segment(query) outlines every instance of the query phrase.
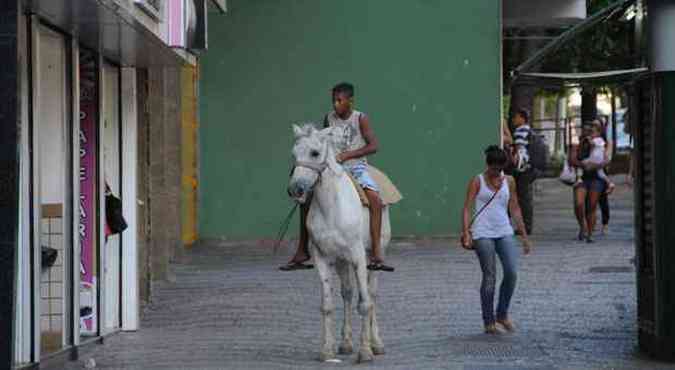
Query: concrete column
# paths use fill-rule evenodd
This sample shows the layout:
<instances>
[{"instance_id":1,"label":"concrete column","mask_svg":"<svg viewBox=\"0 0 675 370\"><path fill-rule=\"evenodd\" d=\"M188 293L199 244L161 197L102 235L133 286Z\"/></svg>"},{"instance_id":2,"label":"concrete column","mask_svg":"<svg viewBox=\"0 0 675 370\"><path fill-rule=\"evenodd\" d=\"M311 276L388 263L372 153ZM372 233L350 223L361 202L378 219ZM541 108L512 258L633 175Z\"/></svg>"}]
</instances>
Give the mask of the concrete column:
<instances>
[{"instance_id":1,"label":"concrete column","mask_svg":"<svg viewBox=\"0 0 675 370\"><path fill-rule=\"evenodd\" d=\"M18 33L19 9L17 0L0 1L0 55L3 55L3 61L0 65L0 127L0 319L0 368L11 368L14 355L14 315L15 309L19 211L19 136L20 108L19 67L24 61L19 61L18 48Z\"/></svg>"},{"instance_id":2,"label":"concrete column","mask_svg":"<svg viewBox=\"0 0 675 370\"><path fill-rule=\"evenodd\" d=\"M181 232L181 179L182 175L181 166L181 87L181 68L165 68L164 73L165 95L165 125L164 129L165 141L165 169L167 198L166 205L169 218L167 225L168 244L170 260L174 261L183 251Z\"/></svg>"},{"instance_id":3,"label":"concrete column","mask_svg":"<svg viewBox=\"0 0 675 370\"><path fill-rule=\"evenodd\" d=\"M151 277L152 281L167 280L172 279L169 263L176 258L176 254L182 251L180 205L181 167L180 144L181 140L180 121L181 117L180 94L180 70L176 68L150 68L148 75L149 92L147 98L149 130L148 135L149 180L148 185L149 219L149 254Z\"/></svg>"},{"instance_id":4,"label":"concrete column","mask_svg":"<svg viewBox=\"0 0 675 370\"><path fill-rule=\"evenodd\" d=\"M652 71L657 72L671 72L675 71L675 48L672 47L675 43L675 3L671 0L647 0L648 9L649 45L649 61Z\"/></svg>"},{"instance_id":5,"label":"concrete column","mask_svg":"<svg viewBox=\"0 0 675 370\"><path fill-rule=\"evenodd\" d=\"M167 206L169 187L167 180L166 166L167 158L166 135L167 119L164 102L166 87L164 83L164 68L150 68L148 75L149 92L148 96L149 132L148 142L149 146L149 181L148 194L150 218L149 220L150 246L149 252L151 277L152 281L165 280L169 278L169 271L168 267L171 256L169 245L169 237L168 230L172 217L169 213Z\"/></svg>"},{"instance_id":6,"label":"concrete column","mask_svg":"<svg viewBox=\"0 0 675 370\"><path fill-rule=\"evenodd\" d=\"M514 130L513 123L513 118L519 109L527 109L530 113L530 119L533 119L532 113L535 96L537 92L537 87L531 83L518 80L511 83L509 91L510 95L510 109L508 117L508 122L510 130ZM529 40L523 40L518 43L516 54L518 60L522 61L526 60L534 54L537 50L537 45Z\"/></svg>"}]
</instances>

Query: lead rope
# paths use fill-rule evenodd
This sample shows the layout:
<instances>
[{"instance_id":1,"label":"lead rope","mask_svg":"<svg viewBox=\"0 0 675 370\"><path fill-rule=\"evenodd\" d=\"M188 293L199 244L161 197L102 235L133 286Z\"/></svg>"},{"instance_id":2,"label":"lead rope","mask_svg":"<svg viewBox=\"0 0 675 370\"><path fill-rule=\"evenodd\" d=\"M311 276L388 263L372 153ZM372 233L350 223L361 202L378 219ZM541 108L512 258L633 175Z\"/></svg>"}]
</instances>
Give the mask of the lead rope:
<instances>
[{"instance_id":1,"label":"lead rope","mask_svg":"<svg viewBox=\"0 0 675 370\"><path fill-rule=\"evenodd\" d=\"M290 221L298 207L298 203L295 203L290 212L286 218L282 223L282 225L277 236L277 240L274 246L273 250L273 254L276 255L279 247L284 237L288 230L289 224L290 226Z\"/></svg>"}]
</instances>

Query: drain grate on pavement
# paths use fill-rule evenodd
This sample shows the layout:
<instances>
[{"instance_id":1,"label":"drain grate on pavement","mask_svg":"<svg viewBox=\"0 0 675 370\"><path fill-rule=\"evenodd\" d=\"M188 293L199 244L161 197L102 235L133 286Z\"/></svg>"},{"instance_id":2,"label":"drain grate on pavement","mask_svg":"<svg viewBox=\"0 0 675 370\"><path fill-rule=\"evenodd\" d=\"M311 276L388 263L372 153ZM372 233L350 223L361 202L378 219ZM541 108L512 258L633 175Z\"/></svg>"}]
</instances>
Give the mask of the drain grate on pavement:
<instances>
[{"instance_id":1,"label":"drain grate on pavement","mask_svg":"<svg viewBox=\"0 0 675 370\"><path fill-rule=\"evenodd\" d=\"M502 364L498 365L465 365L462 370L558 370L554 367L538 366L527 366L509 365L505 365Z\"/></svg>"},{"instance_id":2,"label":"drain grate on pavement","mask_svg":"<svg viewBox=\"0 0 675 370\"><path fill-rule=\"evenodd\" d=\"M633 267L629 266L594 266L589 269L590 274L591 273L629 273L634 271Z\"/></svg>"},{"instance_id":3,"label":"drain grate on pavement","mask_svg":"<svg viewBox=\"0 0 675 370\"><path fill-rule=\"evenodd\" d=\"M551 366L533 366L503 365L464 365L463 370L558 370Z\"/></svg>"},{"instance_id":4,"label":"drain grate on pavement","mask_svg":"<svg viewBox=\"0 0 675 370\"><path fill-rule=\"evenodd\" d=\"M544 355L542 351L536 347L530 347L516 346L508 344L484 343L470 343L464 345L463 348L462 354L466 356L489 359L508 358L525 358L540 357Z\"/></svg>"}]
</instances>

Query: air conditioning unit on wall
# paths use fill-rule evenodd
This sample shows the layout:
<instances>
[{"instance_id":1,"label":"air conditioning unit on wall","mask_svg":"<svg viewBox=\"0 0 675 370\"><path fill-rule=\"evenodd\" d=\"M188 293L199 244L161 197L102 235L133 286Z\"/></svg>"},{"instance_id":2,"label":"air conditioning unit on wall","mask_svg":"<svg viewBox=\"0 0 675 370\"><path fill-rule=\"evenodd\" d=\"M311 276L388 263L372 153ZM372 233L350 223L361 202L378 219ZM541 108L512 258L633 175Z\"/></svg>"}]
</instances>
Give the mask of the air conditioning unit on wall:
<instances>
[{"instance_id":1,"label":"air conditioning unit on wall","mask_svg":"<svg viewBox=\"0 0 675 370\"><path fill-rule=\"evenodd\" d=\"M166 7L168 27L168 44L172 47L187 49L194 53L198 53L207 49L207 0L170 0L165 3Z\"/></svg>"}]
</instances>

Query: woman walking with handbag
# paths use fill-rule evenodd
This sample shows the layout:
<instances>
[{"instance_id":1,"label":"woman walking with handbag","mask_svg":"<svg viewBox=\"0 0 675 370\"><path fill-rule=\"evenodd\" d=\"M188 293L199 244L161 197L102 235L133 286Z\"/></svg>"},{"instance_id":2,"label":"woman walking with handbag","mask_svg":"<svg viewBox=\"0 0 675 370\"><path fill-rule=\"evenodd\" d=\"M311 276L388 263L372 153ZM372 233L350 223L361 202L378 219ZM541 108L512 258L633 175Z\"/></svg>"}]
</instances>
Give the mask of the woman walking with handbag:
<instances>
[{"instance_id":1,"label":"woman walking with handbag","mask_svg":"<svg viewBox=\"0 0 675 370\"><path fill-rule=\"evenodd\" d=\"M485 151L487 167L485 171L472 179L469 184L462 215L463 229L461 240L462 247L468 250L474 250L479 260L483 276L480 290L483 320L486 334L498 334L497 324L507 331L512 331L516 328L508 316L509 305L516 286L519 251L509 213L513 218L522 238L524 254L529 254L531 245L526 232L517 197L515 181L511 176L504 176L503 170L507 163L506 153L497 146L490 146ZM500 288L499 299L495 315L494 300L496 281L496 255L498 255L503 268L504 275ZM472 218L469 214L473 205L475 210Z\"/></svg>"}]
</instances>

